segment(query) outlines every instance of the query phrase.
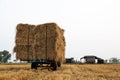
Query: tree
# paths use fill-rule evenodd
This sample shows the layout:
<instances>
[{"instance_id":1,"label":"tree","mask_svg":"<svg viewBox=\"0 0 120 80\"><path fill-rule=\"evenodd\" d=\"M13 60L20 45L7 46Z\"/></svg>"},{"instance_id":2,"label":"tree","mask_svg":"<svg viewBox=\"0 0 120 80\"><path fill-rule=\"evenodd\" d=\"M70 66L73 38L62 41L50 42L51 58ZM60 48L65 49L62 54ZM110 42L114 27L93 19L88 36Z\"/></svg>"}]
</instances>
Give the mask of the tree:
<instances>
[{"instance_id":1,"label":"tree","mask_svg":"<svg viewBox=\"0 0 120 80\"><path fill-rule=\"evenodd\" d=\"M0 62L6 63L11 57L11 53L10 55L9 51L5 50L4 51L0 51Z\"/></svg>"}]
</instances>

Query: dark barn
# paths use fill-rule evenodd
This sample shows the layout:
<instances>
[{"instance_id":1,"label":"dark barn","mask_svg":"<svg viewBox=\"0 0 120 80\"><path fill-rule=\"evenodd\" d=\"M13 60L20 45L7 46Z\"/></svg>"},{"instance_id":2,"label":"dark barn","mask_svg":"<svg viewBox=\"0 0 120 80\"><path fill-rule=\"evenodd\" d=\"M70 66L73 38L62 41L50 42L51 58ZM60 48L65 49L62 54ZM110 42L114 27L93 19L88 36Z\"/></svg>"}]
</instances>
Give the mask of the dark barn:
<instances>
[{"instance_id":1,"label":"dark barn","mask_svg":"<svg viewBox=\"0 0 120 80\"><path fill-rule=\"evenodd\" d=\"M93 64L96 63L95 61L97 60L97 63L100 64L104 63L104 60L98 57L94 56L85 56L81 58L80 57L80 61L81 59L85 59L85 63Z\"/></svg>"},{"instance_id":2,"label":"dark barn","mask_svg":"<svg viewBox=\"0 0 120 80\"><path fill-rule=\"evenodd\" d=\"M66 63L74 63L74 58L66 58Z\"/></svg>"}]
</instances>

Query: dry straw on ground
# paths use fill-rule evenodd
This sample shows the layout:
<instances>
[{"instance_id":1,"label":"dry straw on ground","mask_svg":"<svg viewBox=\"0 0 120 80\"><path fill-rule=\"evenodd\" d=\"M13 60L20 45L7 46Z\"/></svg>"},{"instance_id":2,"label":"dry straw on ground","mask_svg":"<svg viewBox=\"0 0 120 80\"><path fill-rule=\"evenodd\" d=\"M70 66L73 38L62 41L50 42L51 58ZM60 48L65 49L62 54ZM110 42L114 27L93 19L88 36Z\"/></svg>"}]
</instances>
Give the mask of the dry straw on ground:
<instances>
[{"instance_id":1,"label":"dry straw on ground","mask_svg":"<svg viewBox=\"0 0 120 80\"><path fill-rule=\"evenodd\" d=\"M45 59L60 61L64 61L65 57L65 45L64 30L60 28L57 24L53 23L45 23L47 24L42 24L35 26L36 25L20 24L17 25L16 40L16 45L14 49L14 53L15 51L17 55L17 59L25 60L29 59L27 60Z\"/></svg>"},{"instance_id":2,"label":"dry straw on ground","mask_svg":"<svg viewBox=\"0 0 120 80\"><path fill-rule=\"evenodd\" d=\"M50 71L46 69L37 68L39 69L37 70L31 70L30 68L30 64L12 65L2 65L1 63L0 68L0 80L120 80L120 64L86 64L84 65L80 64L82 65L76 64L63 64L61 68L60 68L56 71Z\"/></svg>"}]
</instances>

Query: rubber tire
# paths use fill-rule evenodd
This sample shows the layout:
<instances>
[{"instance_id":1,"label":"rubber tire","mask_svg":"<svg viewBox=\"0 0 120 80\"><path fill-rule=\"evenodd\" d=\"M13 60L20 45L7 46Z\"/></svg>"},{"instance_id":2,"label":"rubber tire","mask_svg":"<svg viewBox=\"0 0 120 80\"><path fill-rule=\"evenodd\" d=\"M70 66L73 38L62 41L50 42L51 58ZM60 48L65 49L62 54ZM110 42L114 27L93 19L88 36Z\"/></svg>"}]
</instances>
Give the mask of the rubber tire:
<instances>
[{"instance_id":1,"label":"rubber tire","mask_svg":"<svg viewBox=\"0 0 120 80\"><path fill-rule=\"evenodd\" d=\"M61 62L57 62L58 67L61 67Z\"/></svg>"},{"instance_id":2,"label":"rubber tire","mask_svg":"<svg viewBox=\"0 0 120 80\"><path fill-rule=\"evenodd\" d=\"M53 70L56 71L58 67L58 65L56 61L54 62L53 63Z\"/></svg>"},{"instance_id":3,"label":"rubber tire","mask_svg":"<svg viewBox=\"0 0 120 80\"><path fill-rule=\"evenodd\" d=\"M37 63L32 63L31 65L31 69L37 69Z\"/></svg>"}]
</instances>

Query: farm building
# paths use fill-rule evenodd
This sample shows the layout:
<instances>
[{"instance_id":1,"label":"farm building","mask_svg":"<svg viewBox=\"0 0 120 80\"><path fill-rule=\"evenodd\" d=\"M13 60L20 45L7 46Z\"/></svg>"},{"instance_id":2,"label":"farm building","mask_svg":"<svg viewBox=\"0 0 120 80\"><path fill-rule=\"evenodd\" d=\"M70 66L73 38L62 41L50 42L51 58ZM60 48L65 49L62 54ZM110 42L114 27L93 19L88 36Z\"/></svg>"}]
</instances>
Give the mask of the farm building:
<instances>
[{"instance_id":1,"label":"farm building","mask_svg":"<svg viewBox=\"0 0 120 80\"><path fill-rule=\"evenodd\" d=\"M80 60L83 59L85 60L85 63L89 63L92 64L96 63L96 59L97 61L97 63L100 64L104 63L104 60L98 57L94 56L85 56L81 58L80 59Z\"/></svg>"},{"instance_id":2,"label":"farm building","mask_svg":"<svg viewBox=\"0 0 120 80\"><path fill-rule=\"evenodd\" d=\"M74 58L72 57L70 58L66 58L66 63L74 63Z\"/></svg>"}]
</instances>

